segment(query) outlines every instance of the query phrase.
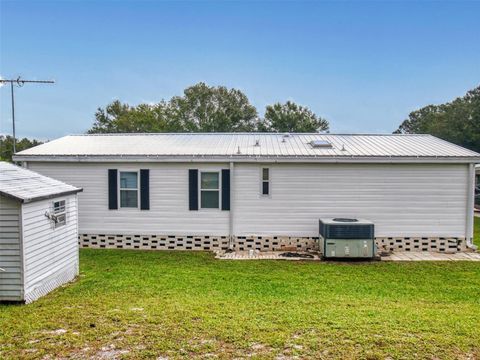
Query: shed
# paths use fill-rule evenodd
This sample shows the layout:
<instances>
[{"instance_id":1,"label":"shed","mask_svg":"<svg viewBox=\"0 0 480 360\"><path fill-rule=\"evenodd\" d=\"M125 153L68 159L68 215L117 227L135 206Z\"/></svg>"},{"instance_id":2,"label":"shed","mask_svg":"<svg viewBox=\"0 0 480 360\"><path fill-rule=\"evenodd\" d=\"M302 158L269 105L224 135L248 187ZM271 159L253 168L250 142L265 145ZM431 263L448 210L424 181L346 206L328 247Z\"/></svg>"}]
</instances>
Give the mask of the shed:
<instances>
[{"instance_id":1,"label":"shed","mask_svg":"<svg viewBox=\"0 0 480 360\"><path fill-rule=\"evenodd\" d=\"M77 195L82 189L75 187L6 162L0 162L0 301L24 302L28 304L61 285L74 279L78 274L79 258L78 254Z\"/></svg>"}]
</instances>

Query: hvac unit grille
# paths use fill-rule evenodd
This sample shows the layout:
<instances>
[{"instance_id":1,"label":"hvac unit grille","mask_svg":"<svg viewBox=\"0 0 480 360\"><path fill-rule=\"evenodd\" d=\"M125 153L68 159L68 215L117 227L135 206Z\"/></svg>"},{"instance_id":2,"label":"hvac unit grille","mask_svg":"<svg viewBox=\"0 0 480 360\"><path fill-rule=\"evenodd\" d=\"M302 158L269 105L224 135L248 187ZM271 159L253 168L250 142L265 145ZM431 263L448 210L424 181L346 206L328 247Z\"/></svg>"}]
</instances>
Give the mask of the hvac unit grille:
<instances>
[{"instance_id":1,"label":"hvac unit grille","mask_svg":"<svg viewBox=\"0 0 480 360\"><path fill-rule=\"evenodd\" d=\"M329 239L374 239L374 224L325 224L320 221L320 233L324 238Z\"/></svg>"}]
</instances>

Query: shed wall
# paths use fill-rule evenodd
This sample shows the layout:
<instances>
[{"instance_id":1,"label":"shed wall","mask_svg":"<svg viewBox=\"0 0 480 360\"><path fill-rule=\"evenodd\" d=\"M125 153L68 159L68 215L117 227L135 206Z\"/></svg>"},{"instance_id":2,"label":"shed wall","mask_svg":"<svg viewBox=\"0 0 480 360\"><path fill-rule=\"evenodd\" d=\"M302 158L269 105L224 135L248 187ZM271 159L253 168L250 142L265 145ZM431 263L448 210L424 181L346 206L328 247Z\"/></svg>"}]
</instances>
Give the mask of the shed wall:
<instances>
[{"instance_id":1,"label":"shed wall","mask_svg":"<svg viewBox=\"0 0 480 360\"><path fill-rule=\"evenodd\" d=\"M24 260L25 301L30 302L45 294L64 283L73 279L78 273L78 266L79 262L78 255L77 204L77 195L69 195L56 198L24 204L22 209ZM66 200L66 224L55 229L54 222L45 216L46 211L53 212L53 201Z\"/></svg>"},{"instance_id":2,"label":"shed wall","mask_svg":"<svg viewBox=\"0 0 480 360\"><path fill-rule=\"evenodd\" d=\"M267 165L271 170L271 195L267 197L260 196L260 176L261 164L236 164L233 176L233 231L235 235L268 235L318 237L318 217L357 217L366 218L376 223L376 237L396 236L465 237L468 166L463 164L279 164ZM82 188L84 193L79 194L80 233L99 234L228 235L229 227L228 211L212 210L188 211L188 169L195 168L202 170L228 168L228 164L176 163L135 163L127 164L111 163L50 163L30 162L29 169ZM128 209L108 210L107 172L109 168L124 170L150 168L150 210L146 211Z\"/></svg>"},{"instance_id":3,"label":"shed wall","mask_svg":"<svg viewBox=\"0 0 480 360\"><path fill-rule=\"evenodd\" d=\"M21 206L20 202L0 195L0 267L6 271L0 271L0 301L23 301L22 294L23 287L22 282L21 241L21 232L20 228L21 210Z\"/></svg>"}]
</instances>

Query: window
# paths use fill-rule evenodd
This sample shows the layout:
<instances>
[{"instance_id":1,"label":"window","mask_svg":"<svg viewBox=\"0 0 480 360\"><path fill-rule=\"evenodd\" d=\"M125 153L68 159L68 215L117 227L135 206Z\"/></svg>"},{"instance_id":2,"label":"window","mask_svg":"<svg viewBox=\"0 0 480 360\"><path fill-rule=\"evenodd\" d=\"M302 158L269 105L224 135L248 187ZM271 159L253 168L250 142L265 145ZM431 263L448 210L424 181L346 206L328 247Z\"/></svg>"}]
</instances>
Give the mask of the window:
<instances>
[{"instance_id":1,"label":"window","mask_svg":"<svg viewBox=\"0 0 480 360\"><path fill-rule=\"evenodd\" d=\"M270 194L270 179L269 168L262 168L261 179L262 179L261 184L261 193L262 195L267 196Z\"/></svg>"},{"instance_id":2,"label":"window","mask_svg":"<svg viewBox=\"0 0 480 360\"><path fill-rule=\"evenodd\" d=\"M62 226L66 224L66 211L65 200L60 200L62 201L55 201L53 204L54 223L54 227L56 228Z\"/></svg>"},{"instance_id":3,"label":"window","mask_svg":"<svg viewBox=\"0 0 480 360\"><path fill-rule=\"evenodd\" d=\"M201 208L219 208L220 201L219 198L220 194L219 187L220 183L219 176L219 172L201 172L200 184L201 198Z\"/></svg>"},{"instance_id":4,"label":"window","mask_svg":"<svg viewBox=\"0 0 480 360\"><path fill-rule=\"evenodd\" d=\"M119 182L120 200L120 208L138 208L138 192L139 194L138 185L138 172L120 172Z\"/></svg>"}]
</instances>

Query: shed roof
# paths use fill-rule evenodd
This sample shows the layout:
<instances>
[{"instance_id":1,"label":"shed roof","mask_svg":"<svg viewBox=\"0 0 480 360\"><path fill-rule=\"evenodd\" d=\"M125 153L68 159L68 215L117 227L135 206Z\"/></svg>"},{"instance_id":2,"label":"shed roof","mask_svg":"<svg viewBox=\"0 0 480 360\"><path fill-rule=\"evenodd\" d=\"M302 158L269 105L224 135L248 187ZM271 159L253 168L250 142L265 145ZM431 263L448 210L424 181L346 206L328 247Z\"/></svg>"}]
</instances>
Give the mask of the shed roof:
<instances>
[{"instance_id":1,"label":"shed roof","mask_svg":"<svg viewBox=\"0 0 480 360\"><path fill-rule=\"evenodd\" d=\"M71 135L16 153L15 160L79 161L142 160L156 161L154 159L178 161L182 159L190 161L212 160L245 161L274 159L278 161L287 160L312 160L316 161L367 160L409 161L414 160L458 160L472 162L480 162L480 154L429 135L369 134L345 134L293 133L289 134L267 133L160 133L155 134L117 134ZM331 146L312 147L312 141L328 142Z\"/></svg>"},{"instance_id":2,"label":"shed roof","mask_svg":"<svg viewBox=\"0 0 480 360\"><path fill-rule=\"evenodd\" d=\"M21 167L5 162L0 162L0 194L20 201L25 203L75 193L82 191L82 189L66 184L62 182L39 174Z\"/></svg>"}]
</instances>

